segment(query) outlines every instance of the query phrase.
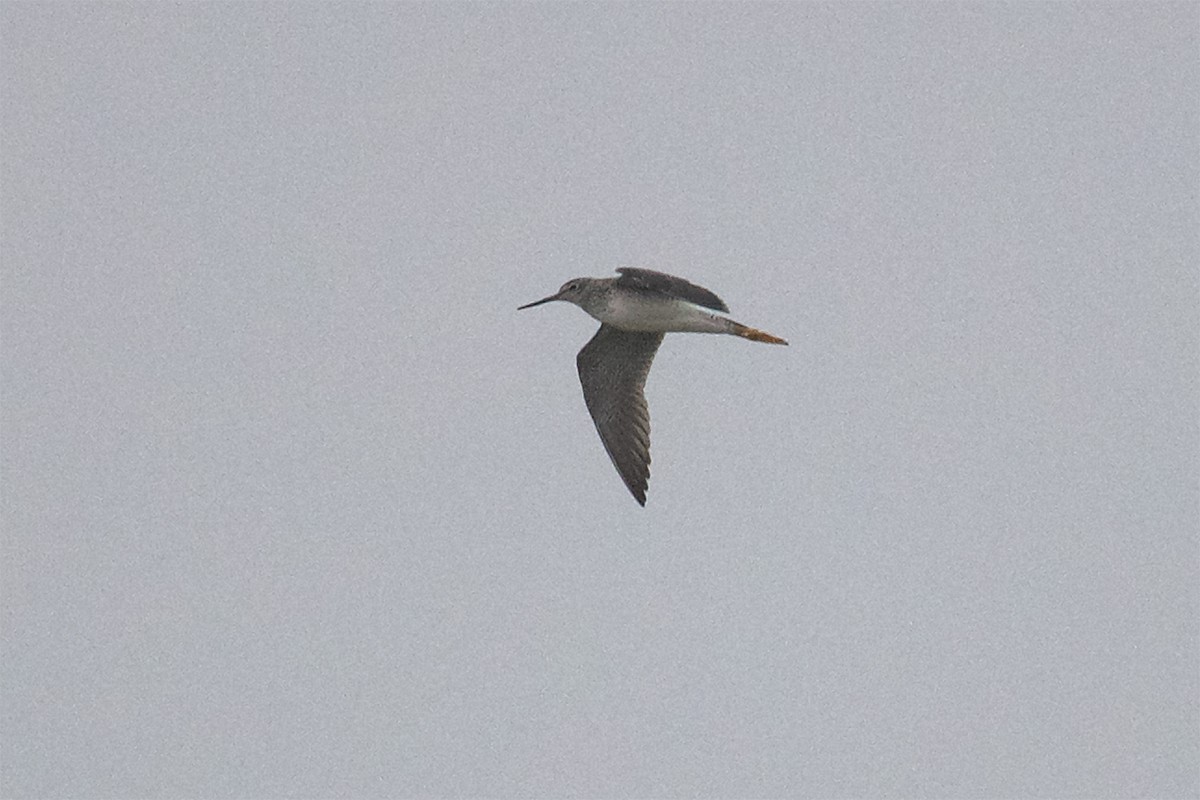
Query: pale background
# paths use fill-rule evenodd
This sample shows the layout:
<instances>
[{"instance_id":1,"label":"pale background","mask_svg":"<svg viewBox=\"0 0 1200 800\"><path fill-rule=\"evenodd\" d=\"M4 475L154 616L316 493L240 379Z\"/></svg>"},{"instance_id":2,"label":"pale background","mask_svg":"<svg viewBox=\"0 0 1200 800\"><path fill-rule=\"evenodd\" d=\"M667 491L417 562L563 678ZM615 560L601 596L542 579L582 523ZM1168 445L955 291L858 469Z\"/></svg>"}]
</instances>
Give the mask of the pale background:
<instances>
[{"instance_id":1,"label":"pale background","mask_svg":"<svg viewBox=\"0 0 1200 800\"><path fill-rule=\"evenodd\" d=\"M1198 464L1198 5L835 5L149 5L2 4L3 636L1 793L5 798L553 796L1195 797L1200 794ZM714 289L740 320L791 340L790 349L695 334L667 337L649 381L654 457L648 507L638 508L609 464L582 403L573 357L597 326L569 305L515 311L576 275L607 275L621 264L660 268Z\"/></svg>"}]
</instances>

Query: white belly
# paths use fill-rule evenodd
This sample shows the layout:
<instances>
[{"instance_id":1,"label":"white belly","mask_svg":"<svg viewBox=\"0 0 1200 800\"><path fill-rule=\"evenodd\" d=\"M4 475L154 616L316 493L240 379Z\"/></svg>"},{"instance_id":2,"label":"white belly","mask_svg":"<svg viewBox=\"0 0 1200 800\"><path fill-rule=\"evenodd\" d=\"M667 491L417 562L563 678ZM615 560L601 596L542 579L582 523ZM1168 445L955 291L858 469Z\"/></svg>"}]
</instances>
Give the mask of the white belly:
<instances>
[{"instance_id":1,"label":"white belly","mask_svg":"<svg viewBox=\"0 0 1200 800\"><path fill-rule=\"evenodd\" d=\"M614 293L606 307L597 313L589 312L601 322L624 330L650 332L694 332L723 333L729 331L730 323L726 318L715 315L693 304L684 301L653 296L647 297L634 294Z\"/></svg>"}]
</instances>

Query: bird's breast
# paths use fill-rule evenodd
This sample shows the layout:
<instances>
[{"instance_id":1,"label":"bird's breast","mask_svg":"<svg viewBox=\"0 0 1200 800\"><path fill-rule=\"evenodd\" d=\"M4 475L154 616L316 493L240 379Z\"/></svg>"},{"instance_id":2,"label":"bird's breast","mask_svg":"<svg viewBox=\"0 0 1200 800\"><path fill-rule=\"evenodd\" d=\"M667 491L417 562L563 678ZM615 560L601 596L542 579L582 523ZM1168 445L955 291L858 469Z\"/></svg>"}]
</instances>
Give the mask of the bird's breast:
<instances>
[{"instance_id":1,"label":"bird's breast","mask_svg":"<svg viewBox=\"0 0 1200 800\"><path fill-rule=\"evenodd\" d=\"M729 324L727 320L686 301L658 296L645 296L629 293L616 293L600 308L588 311L593 317L606 324L628 331L655 332L703 332L718 333L726 331Z\"/></svg>"}]
</instances>

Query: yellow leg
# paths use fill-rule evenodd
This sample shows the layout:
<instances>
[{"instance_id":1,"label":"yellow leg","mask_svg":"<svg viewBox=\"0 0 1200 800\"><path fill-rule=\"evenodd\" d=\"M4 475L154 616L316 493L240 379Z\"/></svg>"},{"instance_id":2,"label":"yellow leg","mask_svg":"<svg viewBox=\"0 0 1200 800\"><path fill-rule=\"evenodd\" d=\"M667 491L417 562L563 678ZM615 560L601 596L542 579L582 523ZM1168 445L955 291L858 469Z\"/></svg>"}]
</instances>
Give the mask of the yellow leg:
<instances>
[{"instance_id":1,"label":"yellow leg","mask_svg":"<svg viewBox=\"0 0 1200 800\"><path fill-rule=\"evenodd\" d=\"M735 327L732 332L736 335L754 341L773 344L788 345L787 341L762 331L738 323L734 323Z\"/></svg>"}]
</instances>

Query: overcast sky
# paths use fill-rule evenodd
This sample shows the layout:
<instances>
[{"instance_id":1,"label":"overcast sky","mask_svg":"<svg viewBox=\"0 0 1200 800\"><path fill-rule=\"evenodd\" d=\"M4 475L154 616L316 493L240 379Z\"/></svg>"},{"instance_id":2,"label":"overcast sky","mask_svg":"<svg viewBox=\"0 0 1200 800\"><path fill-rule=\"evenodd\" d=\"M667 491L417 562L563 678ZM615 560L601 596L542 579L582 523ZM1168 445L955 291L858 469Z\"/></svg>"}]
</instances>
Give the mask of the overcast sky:
<instances>
[{"instance_id":1,"label":"overcast sky","mask_svg":"<svg viewBox=\"0 0 1200 800\"><path fill-rule=\"evenodd\" d=\"M1200 7L1195 4L155 4L0 3L3 611L0 794L7 798L162 797L1196 797L1200 792L1200 441L1198 232ZM647 507L637 506L608 461L583 404L573 359L597 323L565 303L516 312L574 276L605 276L621 265L679 274L720 294L737 320L791 340L788 349L692 333L668 335L649 378L653 460Z\"/></svg>"}]
</instances>

